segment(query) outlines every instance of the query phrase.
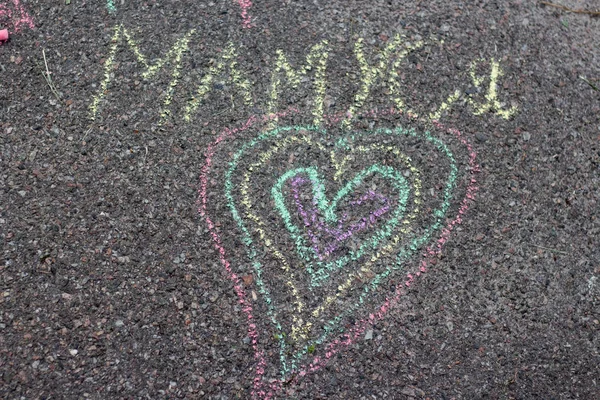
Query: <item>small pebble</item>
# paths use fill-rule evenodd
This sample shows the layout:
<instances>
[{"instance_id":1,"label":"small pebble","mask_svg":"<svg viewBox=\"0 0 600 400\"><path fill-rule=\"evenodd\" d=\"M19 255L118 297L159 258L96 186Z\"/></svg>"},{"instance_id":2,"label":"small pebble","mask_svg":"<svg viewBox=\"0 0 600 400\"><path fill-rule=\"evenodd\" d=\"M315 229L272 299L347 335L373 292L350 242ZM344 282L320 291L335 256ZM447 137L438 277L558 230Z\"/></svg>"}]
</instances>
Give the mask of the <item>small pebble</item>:
<instances>
[{"instance_id":1,"label":"small pebble","mask_svg":"<svg viewBox=\"0 0 600 400\"><path fill-rule=\"evenodd\" d=\"M479 132L475 134L476 140L483 143L484 141L485 143L488 139L487 136Z\"/></svg>"}]
</instances>

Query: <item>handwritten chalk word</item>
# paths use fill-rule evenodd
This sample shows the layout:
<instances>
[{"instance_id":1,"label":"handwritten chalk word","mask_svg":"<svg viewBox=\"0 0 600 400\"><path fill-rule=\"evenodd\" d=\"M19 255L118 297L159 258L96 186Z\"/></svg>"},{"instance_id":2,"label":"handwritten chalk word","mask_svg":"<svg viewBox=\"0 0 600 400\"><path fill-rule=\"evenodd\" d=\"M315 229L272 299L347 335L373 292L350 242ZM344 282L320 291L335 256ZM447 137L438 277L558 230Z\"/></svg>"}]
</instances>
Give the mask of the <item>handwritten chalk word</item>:
<instances>
[{"instance_id":1,"label":"handwritten chalk word","mask_svg":"<svg viewBox=\"0 0 600 400\"><path fill-rule=\"evenodd\" d=\"M399 128L360 132L341 130L336 140L325 128L292 126L266 130L260 128L285 115L277 114L250 118L240 129L225 129L208 148L200 179L199 212L206 222L221 262L234 286L240 304L248 322L248 329L257 362L253 398L271 399L281 391L283 384L292 384L305 375L319 370L336 354L356 341L369 326L383 318L404 292L427 268L429 262L439 254L454 228L461 223L477 191L475 175L479 170L472 147L457 130L446 128L436 122L435 127L444 135L435 135L429 131ZM434 196L439 208L431 211L431 223L413 231L410 227L425 210L421 210L422 185L419 168L399 150L402 146L400 142L419 140L431 151L437 152L446 165L442 197ZM311 312L304 299L316 296L313 292L301 291L302 283L319 276L318 269L327 270L326 262L333 256L329 249L358 233L362 233L364 255L351 256L338 266L338 275L350 274L349 280L339 287L331 286L325 275L319 284L335 293L322 299L322 305ZM292 167L278 177L262 172L271 164L280 167L291 147L307 146L324 154L331 153L331 167L332 182L348 176L340 190L330 200L326 195L328 183L318 167ZM273 336L279 355L280 379L266 378L267 355L258 328L263 316L257 314L239 278L248 266L254 269L255 285L266 306L266 319L275 331ZM241 236L238 241L244 245L248 262L232 265L222 237L233 234L235 230L219 231L217 220L225 217L222 211L213 216L212 202L220 200L207 193L219 193L224 187L224 197ZM337 204L344 201L351 207L370 205L369 217L364 217L354 224L347 224L345 215ZM393 276L404 282L379 306L368 301ZM395 189L384 195L368 189L362 196L360 190L371 175L377 175ZM362 153L369 152L368 160L386 159L386 165L375 163L350 176L349 161ZM287 233L296 245L297 258L302 264L291 268L293 258L284 244L281 250L270 235L282 236ZM258 203L263 208L269 187L281 228L276 228L272 218L261 218ZM467 160L461 164L445 142L449 137L466 149ZM365 307L376 307L365 317L356 322L346 331L340 324ZM273 254L282 271L267 269L261 245ZM370 270L383 251L395 256L396 262ZM295 300L290 324L284 314L288 308L279 303L289 295ZM321 315L333 303L331 299L344 300L344 306L337 312ZM325 126L342 125L347 119L324 116ZM283 287L273 284L271 273L282 274L287 282ZM403 217L409 198L413 197L414 209L411 215ZM409 169L413 181L412 186L396 168ZM467 185L457 185L460 165L468 166L462 173ZM457 204L458 213L448 224L450 204ZM361 277L369 283L347 292ZM457 202L452 199L460 187L465 197ZM323 235L332 236L333 242L321 243ZM235 138L248 138L250 129L258 134L241 142ZM383 237L394 231L399 234L393 239ZM387 153L396 155L397 167ZM360 272L351 274L356 262ZM410 263L422 251L423 258ZM423 120L412 119L410 123L421 124ZM263 177L258 187L256 173ZM400 114L397 110L390 110L390 115ZM361 117L375 116L379 113L370 113ZM401 217L402 224L393 223ZM328 157L316 157L322 162ZM339 256L332 266L345 256Z\"/></svg>"},{"instance_id":2,"label":"handwritten chalk word","mask_svg":"<svg viewBox=\"0 0 600 400\"><path fill-rule=\"evenodd\" d=\"M240 96L244 104L249 108L254 106L254 99L267 99L265 109L272 115L278 110L284 89L297 91L301 89L310 90L307 86L312 86L311 104L312 123L317 126L323 123L324 104L327 88L332 83L327 81L327 68L332 46L324 40L309 48L304 65L294 67L283 50L276 50L267 93L252 92L265 85L258 85L247 77L238 63L239 53L235 45L229 42L215 58L196 85L188 75L186 81L190 81L194 92L191 96L183 94L180 103L184 103L183 122L191 122L200 106L214 88L217 79L237 89L236 96ZM366 56L362 38L357 39L354 45L354 53L360 72L357 92L353 96L353 100L344 113L342 127L348 128L356 116L365 106L376 85L383 85L395 108L416 115L415 111L406 105L402 95L398 72L407 56L412 52L431 44L435 40L420 40L412 44L397 34L385 47L379 55ZM159 110L161 124L169 118L179 119L171 110L171 103L177 94L177 87L182 77L182 62L189 49L189 44L198 42L194 36L196 32L192 30L176 41L163 57L150 66L131 31L120 25L115 27L110 48L104 66L103 80L89 107L91 120L97 117L104 98L111 89L115 64L114 59L120 48L124 47L132 53L136 62L141 65L143 79L156 79L157 72L168 65L172 73L166 91L166 95ZM498 79L504 74L498 62L491 59L489 75L477 76L478 68L486 64L484 60L472 61L469 73L472 82L479 89L488 78L489 83L484 102L471 97L466 97L476 115L491 112L502 118L508 119L518 111L516 105L506 110L499 99ZM427 115L430 120L439 120L464 94L456 89L435 111ZM275 118L270 123L269 129L278 124Z\"/></svg>"},{"instance_id":3,"label":"handwritten chalk word","mask_svg":"<svg viewBox=\"0 0 600 400\"><path fill-rule=\"evenodd\" d=\"M240 6L241 10L241 16L243 21L242 23L243 27L247 29L252 27L251 20L248 10L252 5L252 2L249 0L233 0Z\"/></svg>"},{"instance_id":4,"label":"handwritten chalk word","mask_svg":"<svg viewBox=\"0 0 600 400\"><path fill-rule=\"evenodd\" d=\"M20 0L10 0L10 4L8 1L4 4L0 4L0 23L8 23L12 24L12 32L19 32L23 26L27 27L30 29L35 29L33 19L25 9L23 5L20 2ZM6 27L10 28L10 25ZM10 5L11 2L12 8Z\"/></svg>"}]
</instances>

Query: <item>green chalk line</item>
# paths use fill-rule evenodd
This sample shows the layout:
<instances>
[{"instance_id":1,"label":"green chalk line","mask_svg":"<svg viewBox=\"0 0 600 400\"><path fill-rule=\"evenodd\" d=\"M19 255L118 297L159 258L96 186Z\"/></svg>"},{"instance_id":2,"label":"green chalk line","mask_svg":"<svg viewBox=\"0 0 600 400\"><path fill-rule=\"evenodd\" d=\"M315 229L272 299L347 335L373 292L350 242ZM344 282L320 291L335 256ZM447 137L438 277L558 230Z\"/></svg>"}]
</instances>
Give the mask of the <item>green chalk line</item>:
<instances>
[{"instance_id":1,"label":"green chalk line","mask_svg":"<svg viewBox=\"0 0 600 400\"><path fill-rule=\"evenodd\" d=\"M402 268L405 261L421 246L430 240L434 232L441 227L443 218L449 207L458 171L453 154L443 142L433 136L427 131L422 135L417 133L412 129L408 131L401 128L392 130L385 128L353 135L340 139L335 145L350 151L352 147L349 141L354 141L357 137L380 134L417 137L421 136L436 146L450 161L450 174L444 190L444 197L441 207L434 211L435 221L420 237L412 239L398 254L396 261L392 266L388 266L385 271L375 276L369 285L365 285L359 299L354 305L347 308L338 316L328 321L323 328L324 332L321 336L294 354L291 361L291 368L288 368L288 361L285 340L279 340L280 348L281 375L285 377L287 373L296 369L297 363L301 357L309 353L309 348L323 344L335 330L340 321L358 308L365 300L369 292L374 291L384 279L388 278L391 273ZM278 332L282 333L283 329L277 318L270 292L263 279L262 264L256 260L257 252L250 234L243 221L234 203L232 192L233 186L231 180L243 153L265 139L276 137L294 130L298 131L302 130L315 132L324 135L327 131L311 126L297 127L282 127L261 134L248 142L244 143L240 149L234 156L225 175L225 195L232 215L243 235L242 241L245 245L248 258L255 272L258 289L265 300L267 307L267 315ZM343 333L343 327L338 330Z\"/></svg>"},{"instance_id":2,"label":"green chalk line","mask_svg":"<svg viewBox=\"0 0 600 400\"><path fill-rule=\"evenodd\" d=\"M113 0L107 0L106 6L110 13L116 12L116 8L114 4Z\"/></svg>"}]
</instances>

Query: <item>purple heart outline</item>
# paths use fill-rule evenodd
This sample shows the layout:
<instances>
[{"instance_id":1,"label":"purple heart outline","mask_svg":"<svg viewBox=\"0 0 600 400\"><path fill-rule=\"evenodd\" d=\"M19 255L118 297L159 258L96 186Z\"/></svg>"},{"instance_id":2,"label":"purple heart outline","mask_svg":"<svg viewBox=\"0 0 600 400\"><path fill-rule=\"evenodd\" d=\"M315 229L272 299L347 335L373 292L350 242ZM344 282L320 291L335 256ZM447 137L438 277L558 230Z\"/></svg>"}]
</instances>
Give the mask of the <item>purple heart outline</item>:
<instances>
[{"instance_id":1,"label":"purple heart outline","mask_svg":"<svg viewBox=\"0 0 600 400\"><path fill-rule=\"evenodd\" d=\"M294 200L300 215L307 230L307 234L313 246L313 250L320 261L322 261L328 257L347 239L353 235L375 224L390 208L388 199L384 196L371 190L356 200L350 202L350 206L359 206L368 201L375 202L378 198L384 205L378 209L369 213L369 217L363 217L359 221L347 226L345 222L348 220L348 214L344 213L342 217L337 221L337 227L332 227L328 224L318 217L318 213L317 200L313 198L312 204L307 212L300 197L300 187L311 181L301 176L297 176L292 181L292 189ZM321 245L325 236L332 238L328 243Z\"/></svg>"}]
</instances>

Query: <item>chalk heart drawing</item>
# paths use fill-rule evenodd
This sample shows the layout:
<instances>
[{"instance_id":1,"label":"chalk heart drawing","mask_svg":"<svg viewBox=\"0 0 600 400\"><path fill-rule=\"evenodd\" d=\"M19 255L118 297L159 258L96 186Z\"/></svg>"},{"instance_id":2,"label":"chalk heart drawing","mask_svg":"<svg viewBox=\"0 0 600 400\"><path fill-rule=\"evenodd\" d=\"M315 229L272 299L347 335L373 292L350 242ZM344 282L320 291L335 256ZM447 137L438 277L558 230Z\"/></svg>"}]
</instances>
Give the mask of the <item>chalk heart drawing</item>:
<instances>
[{"instance_id":1,"label":"chalk heart drawing","mask_svg":"<svg viewBox=\"0 0 600 400\"><path fill-rule=\"evenodd\" d=\"M475 176L479 169L471 146L458 130L446 128L434 121L429 130L419 126L419 120L406 119L405 125L371 130L334 129L335 118L327 117L324 127L302 126L274 126L268 120L252 116L241 128L224 130L208 148L201 176L199 211L206 221L221 262L231 281L248 324L248 335L257 360L252 397L266 399L277 397L284 388L323 366L336 354L364 335L365 330L383 317L418 276L426 272L430 261L438 255L456 225L460 224L477 191ZM406 153L411 148L406 143L418 143L421 149L414 159ZM287 113L276 115L280 124ZM450 149L461 149L459 157ZM396 283L390 293L390 282ZM389 114L402 114L390 109ZM377 111L368 115L377 118Z\"/></svg>"},{"instance_id":2,"label":"chalk heart drawing","mask_svg":"<svg viewBox=\"0 0 600 400\"><path fill-rule=\"evenodd\" d=\"M347 257L334 263L324 263L314 271L309 261L308 270L311 274L310 281L313 286L319 286L323 280L328 278L328 271L335 263L339 269L347 263L346 259L357 259L369 249L373 249L393 233L393 228L398 222L404 211L409 192L408 184L400 172L390 167L376 164L361 171L337 192L333 200L329 203L325 190L325 184L314 167L293 169L285 173L277 182L272 191L272 196L275 201L276 207L290 235L294 238L299 258L305 260L312 260L312 255L317 256L318 261L324 261L324 255L331 252L331 244L328 251L321 252L318 247L309 248L301 229L292 222L292 217L283 200L282 188L284 183L289 179L303 173L309 177L314 190L313 205L321 211L325 218L326 222L336 224L338 229L327 229L325 222L317 223L317 210L313 210L311 220L320 232L334 233L338 242L351 236L366 225L366 217L359 223L354 224L348 229L343 229L344 223L337 218L336 211L338 202L346 197L362 184L365 179L374 174L379 174L388 181L398 192L400 198L391 218L370 238L360 245L359 249L355 251L350 251ZM312 229L308 229L308 235L314 244L318 244L319 236L315 235ZM302 216L303 212L299 199L295 195L297 208ZM350 204L357 205L361 203L361 199ZM294 183L304 181L296 179ZM303 217L305 224L309 222ZM369 218L373 220L374 214ZM375 195L371 191L370 195Z\"/></svg>"}]
</instances>

